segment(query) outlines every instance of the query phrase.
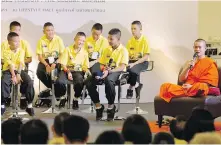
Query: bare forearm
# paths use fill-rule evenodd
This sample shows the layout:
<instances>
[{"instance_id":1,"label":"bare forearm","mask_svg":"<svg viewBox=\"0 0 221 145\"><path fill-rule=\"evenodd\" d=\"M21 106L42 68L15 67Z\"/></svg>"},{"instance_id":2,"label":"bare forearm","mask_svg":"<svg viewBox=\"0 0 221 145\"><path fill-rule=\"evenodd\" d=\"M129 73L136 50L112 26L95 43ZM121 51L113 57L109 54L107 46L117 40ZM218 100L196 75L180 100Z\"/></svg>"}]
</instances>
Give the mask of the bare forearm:
<instances>
[{"instance_id":1,"label":"bare forearm","mask_svg":"<svg viewBox=\"0 0 221 145\"><path fill-rule=\"evenodd\" d=\"M146 62L149 56L147 55L149 54L145 54L144 56L135 62L135 64L139 64L144 62L145 60Z\"/></svg>"},{"instance_id":2,"label":"bare forearm","mask_svg":"<svg viewBox=\"0 0 221 145\"><path fill-rule=\"evenodd\" d=\"M38 60L46 66L47 65L49 64L44 60L42 56L39 55L38 58Z\"/></svg>"},{"instance_id":3,"label":"bare forearm","mask_svg":"<svg viewBox=\"0 0 221 145\"><path fill-rule=\"evenodd\" d=\"M179 82L183 82L186 81L186 80L188 76L189 71L189 67L186 67L186 69L185 67L179 76Z\"/></svg>"},{"instance_id":4,"label":"bare forearm","mask_svg":"<svg viewBox=\"0 0 221 145\"><path fill-rule=\"evenodd\" d=\"M10 72L12 76L15 76L14 65L10 65L9 68Z\"/></svg>"},{"instance_id":5,"label":"bare forearm","mask_svg":"<svg viewBox=\"0 0 221 145\"><path fill-rule=\"evenodd\" d=\"M25 58L25 64L31 63L32 61L32 57L27 57L29 58Z\"/></svg>"},{"instance_id":6,"label":"bare forearm","mask_svg":"<svg viewBox=\"0 0 221 145\"><path fill-rule=\"evenodd\" d=\"M123 65L118 67L117 67L111 70L111 72L119 72L124 71L124 70L126 66L127 65Z\"/></svg>"}]
</instances>

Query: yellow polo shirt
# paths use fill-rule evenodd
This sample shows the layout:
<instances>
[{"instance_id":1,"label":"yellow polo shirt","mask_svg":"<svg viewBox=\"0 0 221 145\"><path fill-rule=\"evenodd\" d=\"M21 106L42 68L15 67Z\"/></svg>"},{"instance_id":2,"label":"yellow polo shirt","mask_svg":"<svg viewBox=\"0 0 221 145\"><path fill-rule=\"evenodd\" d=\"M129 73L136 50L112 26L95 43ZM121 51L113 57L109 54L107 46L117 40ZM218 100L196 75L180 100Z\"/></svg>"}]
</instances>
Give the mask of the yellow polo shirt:
<instances>
[{"instance_id":1,"label":"yellow polo shirt","mask_svg":"<svg viewBox=\"0 0 221 145\"><path fill-rule=\"evenodd\" d=\"M60 54L62 54L65 48L63 41L59 36L55 35L53 39L51 41L47 39L45 35L43 36L42 36L38 42L36 51L37 55L41 55L46 59L50 56L52 56L56 58L59 57Z\"/></svg>"},{"instance_id":2,"label":"yellow polo shirt","mask_svg":"<svg viewBox=\"0 0 221 145\"><path fill-rule=\"evenodd\" d=\"M109 48L109 43L107 39L105 37L101 36L99 38L97 41L94 40L92 36L91 36L87 38L86 37L85 48L89 55L89 58L91 58L92 53L95 52L99 52L100 56L102 55L103 49L107 48L108 46Z\"/></svg>"},{"instance_id":3,"label":"yellow polo shirt","mask_svg":"<svg viewBox=\"0 0 221 145\"><path fill-rule=\"evenodd\" d=\"M126 47L127 47L129 54L129 59L132 60L137 60L143 57L145 53L146 54L149 54L150 52L150 48L149 48L147 39L144 35L140 35L142 36L138 39L136 39L133 37L129 40Z\"/></svg>"},{"instance_id":4,"label":"yellow polo shirt","mask_svg":"<svg viewBox=\"0 0 221 145\"><path fill-rule=\"evenodd\" d=\"M31 49L30 48L30 44L25 40L20 40L20 44L19 48L23 49L25 53L25 57L24 55L25 58L32 57ZM3 54L5 49L10 49L9 45L7 40L5 41L1 44L1 57L3 60Z\"/></svg>"},{"instance_id":5,"label":"yellow polo shirt","mask_svg":"<svg viewBox=\"0 0 221 145\"><path fill-rule=\"evenodd\" d=\"M63 137L56 137L52 138L49 142L49 144L65 144L65 141Z\"/></svg>"},{"instance_id":6,"label":"yellow polo shirt","mask_svg":"<svg viewBox=\"0 0 221 145\"><path fill-rule=\"evenodd\" d=\"M100 63L104 65L108 65L109 61L112 57L113 60L113 62L111 66L112 67L119 67L119 65L124 64L128 65L129 58L128 56L128 52L126 48L121 44L117 48L113 50L113 48L111 47L105 48L102 55L99 60L99 64ZM126 71L126 66L125 69Z\"/></svg>"},{"instance_id":7,"label":"yellow polo shirt","mask_svg":"<svg viewBox=\"0 0 221 145\"><path fill-rule=\"evenodd\" d=\"M89 67L89 60L87 52L86 52L83 47L79 52L75 52L74 49L74 45L72 45L66 48L61 56L60 62L62 63L60 64L67 66L69 69L69 67L80 66L80 68L84 71L86 71Z\"/></svg>"},{"instance_id":8,"label":"yellow polo shirt","mask_svg":"<svg viewBox=\"0 0 221 145\"><path fill-rule=\"evenodd\" d=\"M25 53L23 49L19 48L18 48L16 52L11 51L11 50L8 46L4 51L3 56L4 62L2 70L4 71L9 70L9 66L13 64L15 66L15 70L19 70L18 69L21 64L24 68L25 65L24 60Z\"/></svg>"}]
</instances>

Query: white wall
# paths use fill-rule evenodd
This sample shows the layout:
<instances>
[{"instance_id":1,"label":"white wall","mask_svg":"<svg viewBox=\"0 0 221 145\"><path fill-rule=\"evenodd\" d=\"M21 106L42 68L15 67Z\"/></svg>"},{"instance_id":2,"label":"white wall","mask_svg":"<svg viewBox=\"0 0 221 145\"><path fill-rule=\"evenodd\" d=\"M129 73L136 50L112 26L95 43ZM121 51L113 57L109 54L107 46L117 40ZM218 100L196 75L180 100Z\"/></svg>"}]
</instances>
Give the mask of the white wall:
<instances>
[{"instance_id":1,"label":"white wall","mask_svg":"<svg viewBox=\"0 0 221 145\"><path fill-rule=\"evenodd\" d=\"M130 23L134 20L140 20L143 24L143 32L149 39L151 49L151 59L155 61L155 69L151 72L146 72L142 74L142 81L144 84L144 88L141 94L141 102L153 102L154 96L158 94L160 85L164 82L169 82L176 83L177 78L177 74L181 64L186 60L192 58L192 44L195 39L198 38L198 3L193 1L172 1L168 2L164 1L148 1L138 2L134 1L128 2L123 1L117 2L116 1L112 2L109 1L105 3L48 3L44 2L38 3L27 2L25 3L2 3L2 8L7 9L7 12L2 11L2 18L1 37L6 38L9 23L14 20L21 22L22 26L22 37L30 42L34 54L35 54L35 49L37 41L42 34L42 25L48 21L54 23L57 33L64 39L65 45L69 45L77 31L85 31L86 35L90 35L90 29L95 22L101 22L104 26L104 36L106 36L109 30L114 27L120 28L122 32L122 42L124 45L131 36L130 31ZM90 8L95 8L105 10L105 12L96 13L82 12L61 12L57 13L55 9L61 9L63 8L69 9ZM13 9L17 9L21 8L34 8L41 10L36 12L12 12ZM34 55L35 59L31 66L32 69L36 71L37 63L36 56ZM53 8L53 12L42 12L43 8ZM105 91L101 91L101 100L106 101L103 92ZM38 81L36 77L35 84L36 89L38 92ZM123 90L123 96L126 95L126 85Z\"/></svg>"}]
</instances>

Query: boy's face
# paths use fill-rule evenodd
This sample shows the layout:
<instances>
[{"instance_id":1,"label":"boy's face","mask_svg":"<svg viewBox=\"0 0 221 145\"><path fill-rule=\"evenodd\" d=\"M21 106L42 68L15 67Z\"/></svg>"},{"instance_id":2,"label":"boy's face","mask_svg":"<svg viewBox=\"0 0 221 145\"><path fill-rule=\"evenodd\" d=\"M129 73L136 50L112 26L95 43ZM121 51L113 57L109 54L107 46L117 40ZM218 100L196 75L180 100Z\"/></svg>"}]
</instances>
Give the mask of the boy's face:
<instances>
[{"instance_id":1,"label":"boy's face","mask_svg":"<svg viewBox=\"0 0 221 145\"><path fill-rule=\"evenodd\" d=\"M19 26L13 26L10 31L10 32L14 32L18 34L20 36L21 27Z\"/></svg>"},{"instance_id":2,"label":"boy's face","mask_svg":"<svg viewBox=\"0 0 221 145\"><path fill-rule=\"evenodd\" d=\"M54 31L54 27L52 26L47 26L43 29L45 30L43 31L47 38L51 40L52 39L53 39L55 32Z\"/></svg>"},{"instance_id":3,"label":"boy's face","mask_svg":"<svg viewBox=\"0 0 221 145\"><path fill-rule=\"evenodd\" d=\"M95 41L97 41L99 38L102 32L103 31L99 30L92 29L92 36Z\"/></svg>"},{"instance_id":4,"label":"boy's face","mask_svg":"<svg viewBox=\"0 0 221 145\"><path fill-rule=\"evenodd\" d=\"M141 32L141 29L139 25L135 24L131 26L132 35L134 36L138 36Z\"/></svg>"},{"instance_id":5,"label":"boy's face","mask_svg":"<svg viewBox=\"0 0 221 145\"><path fill-rule=\"evenodd\" d=\"M20 44L20 40L18 36L14 36L16 37L12 37L8 42L10 46L11 51L12 50L15 50L19 48Z\"/></svg>"},{"instance_id":6,"label":"boy's face","mask_svg":"<svg viewBox=\"0 0 221 145\"><path fill-rule=\"evenodd\" d=\"M108 35L108 39L109 45L113 47L114 46L118 44L119 43L119 39L117 35Z\"/></svg>"},{"instance_id":7,"label":"boy's face","mask_svg":"<svg viewBox=\"0 0 221 145\"><path fill-rule=\"evenodd\" d=\"M85 40L86 39L85 36L76 36L74 40L75 41L75 45L79 47L77 48L82 48L84 46Z\"/></svg>"}]
</instances>

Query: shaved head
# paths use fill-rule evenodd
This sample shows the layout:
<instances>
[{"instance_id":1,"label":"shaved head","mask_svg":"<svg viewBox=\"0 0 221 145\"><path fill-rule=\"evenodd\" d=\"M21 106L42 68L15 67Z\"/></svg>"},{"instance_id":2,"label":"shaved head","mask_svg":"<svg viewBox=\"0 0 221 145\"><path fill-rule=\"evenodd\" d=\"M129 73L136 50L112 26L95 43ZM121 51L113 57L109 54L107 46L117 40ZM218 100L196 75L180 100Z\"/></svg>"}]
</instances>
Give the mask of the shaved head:
<instances>
[{"instance_id":1,"label":"shaved head","mask_svg":"<svg viewBox=\"0 0 221 145\"><path fill-rule=\"evenodd\" d=\"M193 43L198 42L203 42L205 45L206 47L206 41L203 39L200 38L194 41L196 42Z\"/></svg>"}]
</instances>

